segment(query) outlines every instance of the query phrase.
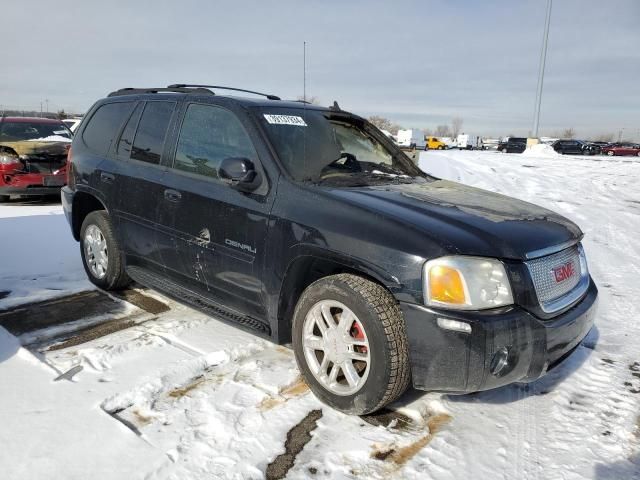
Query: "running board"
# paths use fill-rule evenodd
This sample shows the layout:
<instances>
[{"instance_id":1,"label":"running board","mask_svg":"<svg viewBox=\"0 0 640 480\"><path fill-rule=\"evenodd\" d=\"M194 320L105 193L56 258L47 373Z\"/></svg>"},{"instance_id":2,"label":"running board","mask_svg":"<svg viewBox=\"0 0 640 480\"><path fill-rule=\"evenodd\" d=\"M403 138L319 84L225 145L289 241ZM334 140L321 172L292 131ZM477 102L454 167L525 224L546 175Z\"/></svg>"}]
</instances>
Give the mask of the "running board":
<instances>
[{"instance_id":1,"label":"running board","mask_svg":"<svg viewBox=\"0 0 640 480\"><path fill-rule=\"evenodd\" d=\"M157 290L179 302L188 304L197 310L202 311L207 314L246 328L263 335L271 337L271 329L269 325L264 322L228 309L195 292L192 291L162 276L137 266L130 266L126 268L127 274L135 281L140 284Z\"/></svg>"}]
</instances>

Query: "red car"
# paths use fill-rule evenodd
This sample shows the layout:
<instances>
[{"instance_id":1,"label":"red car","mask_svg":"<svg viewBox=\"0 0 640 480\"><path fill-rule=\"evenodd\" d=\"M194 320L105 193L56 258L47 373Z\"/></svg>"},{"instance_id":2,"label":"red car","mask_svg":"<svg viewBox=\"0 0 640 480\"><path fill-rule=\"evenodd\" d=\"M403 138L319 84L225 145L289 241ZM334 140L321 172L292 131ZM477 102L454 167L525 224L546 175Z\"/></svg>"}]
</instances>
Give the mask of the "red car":
<instances>
[{"instance_id":1,"label":"red car","mask_svg":"<svg viewBox=\"0 0 640 480\"><path fill-rule=\"evenodd\" d=\"M66 171L67 155L71 144L72 134L66 125L60 120L41 118L17 117L0 117L0 202L9 200L10 195L42 195L59 194L60 188L66 184Z\"/></svg>"},{"instance_id":2,"label":"red car","mask_svg":"<svg viewBox=\"0 0 640 480\"><path fill-rule=\"evenodd\" d=\"M601 152L606 154L610 156L617 155L629 155L640 156L640 144L624 143L615 143L601 148Z\"/></svg>"}]
</instances>

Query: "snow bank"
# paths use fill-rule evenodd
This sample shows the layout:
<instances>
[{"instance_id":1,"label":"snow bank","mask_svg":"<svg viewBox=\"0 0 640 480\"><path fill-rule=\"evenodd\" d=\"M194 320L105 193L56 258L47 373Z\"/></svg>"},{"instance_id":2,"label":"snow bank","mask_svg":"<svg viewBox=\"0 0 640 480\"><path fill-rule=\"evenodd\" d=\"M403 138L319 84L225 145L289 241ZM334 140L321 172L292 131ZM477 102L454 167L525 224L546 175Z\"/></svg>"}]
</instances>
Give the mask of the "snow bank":
<instances>
[{"instance_id":1,"label":"snow bank","mask_svg":"<svg viewBox=\"0 0 640 480\"><path fill-rule=\"evenodd\" d=\"M60 205L45 205L39 206L15 204L0 205L0 284L0 291L12 292L0 301L0 308L7 308L23 303L42 300L67 293L93 288L86 278L82 265L78 244L73 238L69 227Z\"/></svg>"},{"instance_id":2,"label":"snow bank","mask_svg":"<svg viewBox=\"0 0 640 480\"><path fill-rule=\"evenodd\" d=\"M537 144L529 147L520 155L530 157L558 158L562 156L556 152L550 145L544 144Z\"/></svg>"}]
</instances>

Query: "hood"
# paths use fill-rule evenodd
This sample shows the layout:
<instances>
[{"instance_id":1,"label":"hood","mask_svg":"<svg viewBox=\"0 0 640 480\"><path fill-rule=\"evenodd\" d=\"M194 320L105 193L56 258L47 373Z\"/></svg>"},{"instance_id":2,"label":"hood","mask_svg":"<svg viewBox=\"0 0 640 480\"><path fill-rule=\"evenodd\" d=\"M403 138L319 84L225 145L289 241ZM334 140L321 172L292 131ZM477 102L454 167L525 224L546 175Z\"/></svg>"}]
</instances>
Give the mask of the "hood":
<instances>
[{"instance_id":1,"label":"hood","mask_svg":"<svg viewBox=\"0 0 640 480\"><path fill-rule=\"evenodd\" d=\"M533 204L484 190L445 180L437 180L426 183L375 186L328 190L330 195L357 206L400 221L452 253L524 260L527 253L572 241L578 241L583 235L578 226L563 216Z\"/></svg>"},{"instance_id":2,"label":"hood","mask_svg":"<svg viewBox=\"0 0 640 480\"><path fill-rule=\"evenodd\" d=\"M66 155L71 142L70 140L59 141L21 140L22 141L0 142L0 146L11 148L19 155L45 154L52 155Z\"/></svg>"}]
</instances>

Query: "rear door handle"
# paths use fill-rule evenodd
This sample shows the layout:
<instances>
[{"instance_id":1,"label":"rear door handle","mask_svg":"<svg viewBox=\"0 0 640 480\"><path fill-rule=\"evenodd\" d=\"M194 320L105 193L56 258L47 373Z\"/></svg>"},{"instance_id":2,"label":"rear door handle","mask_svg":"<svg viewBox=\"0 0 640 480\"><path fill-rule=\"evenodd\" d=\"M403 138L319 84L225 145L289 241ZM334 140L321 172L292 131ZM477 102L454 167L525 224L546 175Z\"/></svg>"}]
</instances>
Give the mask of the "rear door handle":
<instances>
[{"instance_id":1,"label":"rear door handle","mask_svg":"<svg viewBox=\"0 0 640 480\"><path fill-rule=\"evenodd\" d=\"M178 203L181 199L181 193L178 191L171 189L168 189L164 190L164 195L165 199L171 202Z\"/></svg>"},{"instance_id":2,"label":"rear door handle","mask_svg":"<svg viewBox=\"0 0 640 480\"><path fill-rule=\"evenodd\" d=\"M107 183L111 183L115 180L115 176L112 174L104 172L101 172L100 177L102 182Z\"/></svg>"}]
</instances>

